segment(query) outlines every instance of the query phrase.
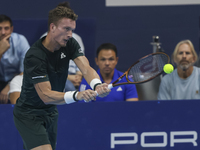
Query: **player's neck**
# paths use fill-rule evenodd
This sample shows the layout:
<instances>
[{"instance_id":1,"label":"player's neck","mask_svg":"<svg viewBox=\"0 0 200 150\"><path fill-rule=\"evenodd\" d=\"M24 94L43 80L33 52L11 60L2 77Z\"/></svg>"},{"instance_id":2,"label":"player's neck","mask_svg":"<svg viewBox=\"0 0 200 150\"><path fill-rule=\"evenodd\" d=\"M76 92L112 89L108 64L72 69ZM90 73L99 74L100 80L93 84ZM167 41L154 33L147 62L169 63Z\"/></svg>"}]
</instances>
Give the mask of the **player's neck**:
<instances>
[{"instance_id":1,"label":"player's neck","mask_svg":"<svg viewBox=\"0 0 200 150\"><path fill-rule=\"evenodd\" d=\"M193 66L190 66L188 69L184 70L179 67L177 69L178 74L180 78L185 79L191 75L193 71Z\"/></svg>"},{"instance_id":2,"label":"player's neck","mask_svg":"<svg viewBox=\"0 0 200 150\"><path fill-rule=\"evenodd\" d=\"M54 52L54 51L59 49L61 47L55 46L58 45L54 42L56 41L53 41L49 35L48 33L46 37L42 42L42 43L46 49L47 49L52 52Z\"/></svg>"}]
</instances>

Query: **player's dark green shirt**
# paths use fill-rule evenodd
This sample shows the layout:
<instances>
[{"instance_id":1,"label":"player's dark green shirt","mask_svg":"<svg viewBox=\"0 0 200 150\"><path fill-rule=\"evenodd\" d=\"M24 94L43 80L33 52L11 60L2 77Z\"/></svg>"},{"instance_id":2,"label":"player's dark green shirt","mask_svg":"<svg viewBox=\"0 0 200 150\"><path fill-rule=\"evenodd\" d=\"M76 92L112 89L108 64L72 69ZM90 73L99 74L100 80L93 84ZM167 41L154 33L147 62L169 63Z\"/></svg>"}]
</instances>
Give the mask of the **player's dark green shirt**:
<instances>
[{"instance_id":1,"label":"player's dark green shirt","mask_svg":"<svg viewBox=\"0 0 200 150\"><path fill-rule=\"evenodd\" d=\"M41 39L40 39L35 43L33 45L28 51L26 54L24 61L24 70L22 90L19 98L15 106L15 111L24 112L22 113L41 114L45 115L44 114L55 110L56 109L56 105L47 105L41 100L36 91L34 87L34 84L41 82L47 81L51 81L50 82L52 89L52 90L62 92L65 86L65 84L68 74L69 60L72 59L72 60L79 56L83 56L84 54L76 40L72 38L68 41L66 47L63 47L58 50L54 52L51 52L44 47L42 43L42 41L45 37Z\"/></svg>"}]
</instances>

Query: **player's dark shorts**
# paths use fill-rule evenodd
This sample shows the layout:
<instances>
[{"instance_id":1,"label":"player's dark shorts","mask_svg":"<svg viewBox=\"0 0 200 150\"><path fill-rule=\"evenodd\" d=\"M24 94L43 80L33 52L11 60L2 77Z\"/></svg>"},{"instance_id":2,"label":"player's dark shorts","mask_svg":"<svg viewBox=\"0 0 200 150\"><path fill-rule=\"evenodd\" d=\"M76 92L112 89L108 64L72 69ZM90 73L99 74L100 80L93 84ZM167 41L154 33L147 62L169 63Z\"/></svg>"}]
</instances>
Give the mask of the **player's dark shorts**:
<instances>
[{"instance_id":1,"label":"player's dark shorts","mask_svg":"<svg viewBox=\"0 0 200 150\"><path fill-rule=\"evenodd\" d=\"M24 148L24 149L29 150L31 149L42 145L51 144L53 150L55 150L56 146L57 130L58 113L56 109L55 111L50 114L45 116L39 115L38 116L36 115L25 114L13 112L14 117L14 121L15 125L19 132L23 140Z\"/></svg>"}]
</instances>

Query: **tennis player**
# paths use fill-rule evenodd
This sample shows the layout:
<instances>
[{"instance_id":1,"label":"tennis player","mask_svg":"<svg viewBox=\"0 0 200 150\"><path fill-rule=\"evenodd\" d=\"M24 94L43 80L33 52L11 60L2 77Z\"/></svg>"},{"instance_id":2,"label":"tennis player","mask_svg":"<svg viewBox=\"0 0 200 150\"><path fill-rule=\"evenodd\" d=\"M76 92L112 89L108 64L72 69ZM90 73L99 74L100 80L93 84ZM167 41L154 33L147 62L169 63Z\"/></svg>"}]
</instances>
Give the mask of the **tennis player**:
<instances>
[{"instance_id":1,"label":"tennis player","mask_svg":"<svg viewBox=\"0 0 200 150\"><path fill-rule=\"evenodd\" d=\"M26 54L24 62L24 70L22 90L20 96L17 101L13 112L15 125L23 139L24 149L29 150L55 150L56 146L57 130L58 113L56 105L69 104L81 100L89 101L94 100L97 95L94 90L98 91L99 96L103 97L108 95L110 91L107 87L106 83L102 84L100 79L95 70L91 68L88 61L79 45L73 37L72 39L72 33L76 26L76 20L78 16L75 14L73 10L62 6L59 6L49 12L48 25L48 35L35 42ZM64 93L62 92L64 88L68 73L69 62L71 58L79 68L87 82L89 83L93 90L88 90L80 92L75 91L71 91Z\"/></svg>"}]
</instances>

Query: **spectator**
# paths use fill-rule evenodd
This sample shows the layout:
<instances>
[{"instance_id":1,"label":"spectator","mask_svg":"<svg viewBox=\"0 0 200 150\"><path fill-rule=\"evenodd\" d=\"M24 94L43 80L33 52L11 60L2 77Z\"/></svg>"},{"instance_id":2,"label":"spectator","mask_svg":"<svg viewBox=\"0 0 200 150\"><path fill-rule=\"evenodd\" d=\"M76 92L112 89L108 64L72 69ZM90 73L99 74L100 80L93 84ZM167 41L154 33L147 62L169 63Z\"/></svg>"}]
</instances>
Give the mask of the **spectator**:
<instances>
[{"instance_id":1,"label":"spectator","mask_svg":"<svg viewBox=\"0 0 200 150\"><path fill-rule=\"evenodd\" d=\"M116 69L115 68L118 62L117 51L117 50L116 46L110 43L105 43L101 45L97 49L95 61L97 66L99 67L99 70L97 72L99 75L102 82L102 83L106 83L109 84L113 82L119 78L123 73L119 71ZM124 85L118 86L113 88L108 96L103 98L99 97L96 98L96 101L137 101L138 99L138 97L135 85L131 84ZM91 89L89 85L87 83L85 79L83 79L80 85L80 91L83 91L87 89ZM126 80L125 78L122 80Z\"/></svg>"},{"instance_id":2,"label":"spectator","mask_svg":"<svg viewBox=\"0 0 200 150\"><path fill-rule=\"evenodd\" d=\"M25 55L25 54L29 48L30 47L26 38L22 35L13 32L13 25L12 20L8 16L1 14L0 17L0 104L5 104L9 102L8 99L8 92L10 88L9 83L16 75L24 73L23 72L23 62Z\"/></svg>"},{"instance_id":3,"label":"spectator","mask_svg":"<svg viewBox=\"0 0 200 150\"><path fill-rule=\"evenodd\" d=\"M158 100L174 100L195 99L200 99L200 69L194 66L194 63L197 61L198 57L191 41L189 40L184 40L179 42L176 46L172 56L172 59L177 67L171 74L168 74L163 77L159 88L158 96Z\"/></svg>"}]
</instances>

